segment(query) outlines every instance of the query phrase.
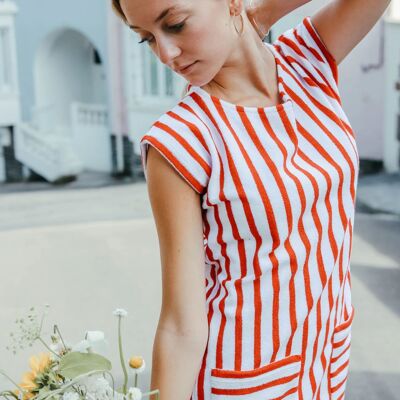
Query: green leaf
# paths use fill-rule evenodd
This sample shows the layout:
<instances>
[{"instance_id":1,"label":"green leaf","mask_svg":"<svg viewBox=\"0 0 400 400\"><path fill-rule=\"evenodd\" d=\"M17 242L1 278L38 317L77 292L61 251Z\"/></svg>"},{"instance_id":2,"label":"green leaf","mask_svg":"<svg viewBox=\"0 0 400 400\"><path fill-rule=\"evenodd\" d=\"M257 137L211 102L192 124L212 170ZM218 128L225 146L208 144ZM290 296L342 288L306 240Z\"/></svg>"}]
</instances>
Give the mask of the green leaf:
<instances>
[{"instance_id":1,"label":"green leaf","mask_svg":"<svg viewBox=\"0 0 400 400\"><path fill-rule=\"evenodd\" d=\"M104 357L98 354L94 353L90 353L70 352L61 358L59 366L59 373L65 378L73 379L78 376L85 373L95 370L106 370L110 371L112 367L110 361Z\"/></svg>"}]
</instances>

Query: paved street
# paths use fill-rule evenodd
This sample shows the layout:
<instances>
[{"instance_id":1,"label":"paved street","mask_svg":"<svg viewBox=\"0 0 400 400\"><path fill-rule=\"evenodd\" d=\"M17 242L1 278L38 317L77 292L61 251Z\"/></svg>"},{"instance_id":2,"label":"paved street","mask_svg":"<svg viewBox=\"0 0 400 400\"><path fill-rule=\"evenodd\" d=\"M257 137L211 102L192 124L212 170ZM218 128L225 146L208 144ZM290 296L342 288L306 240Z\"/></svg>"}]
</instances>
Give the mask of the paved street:
<instances>
[{"instance_id":1,"label":"paved street","mask_svg":"<svg viewBox=\"0 0 400 400\"><path fill-rule=\"evenodd\" d=\"M57 323L68 341L73 343L82 339L86 330L103 330L109 342L114 374L120 382L121 374L117 351L116 320L111 311L118 307L127 308L128 314L123 325L126 358L134 354L143 355L149 367L151 363L151 350L161 299L161 284L157 237L144 182L87 189L80 189L7 193L0 195L0 264L1 282L0 303L0 369L6 369L16 380L20 380L20 373L28 369L27 357L44 349L39 344L14 356L4 349L9 342L9 332L13 330L14 320L32 305L50 303L51 307L44 335L49 334L53 323ZM400 217L393 215L360 213L356 215L352 262L352 282L355 313L352 348L351 369L346 400L396 400L400 392L400 300ZM143 389L148 389L148 373L141 376L139 384ZM4 387L4 380L0 379L0 388Z\"/></svg>"}]
</instances>

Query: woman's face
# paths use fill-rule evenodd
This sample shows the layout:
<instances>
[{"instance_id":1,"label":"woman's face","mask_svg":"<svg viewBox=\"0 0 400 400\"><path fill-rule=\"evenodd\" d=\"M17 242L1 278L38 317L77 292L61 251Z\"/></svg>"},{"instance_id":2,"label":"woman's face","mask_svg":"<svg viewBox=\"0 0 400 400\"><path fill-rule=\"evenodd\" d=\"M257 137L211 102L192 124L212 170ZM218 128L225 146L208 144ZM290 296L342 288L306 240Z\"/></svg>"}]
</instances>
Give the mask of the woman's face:
<instances>
[{"instance_id":1,"label":"woman's face","mask_svg":"<svg viewBox=\"0 0 400 400\"><path fill-rule=\"evenodd\" d=\"M182 76L189 82L197 86L201 86L211 81L225 63L234 47L237 36L233 28L231 12L232 5L239 2L232 0L121 0L121 7L130 26L138 35L138 40L144 45L149 45L160 61ZM179 69L195 62L191 68L183 72Z\"/></svg>"}]
</instances>

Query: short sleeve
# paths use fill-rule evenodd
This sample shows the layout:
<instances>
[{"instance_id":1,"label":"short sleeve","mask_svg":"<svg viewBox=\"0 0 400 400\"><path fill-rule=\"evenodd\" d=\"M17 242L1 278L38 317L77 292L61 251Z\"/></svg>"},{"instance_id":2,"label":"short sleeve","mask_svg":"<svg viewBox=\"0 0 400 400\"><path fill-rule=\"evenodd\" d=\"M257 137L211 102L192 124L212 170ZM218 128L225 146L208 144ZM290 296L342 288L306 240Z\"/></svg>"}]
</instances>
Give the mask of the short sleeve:
<instances>
[{"instance_id":1,"label":"short sleeve","mask_svg":"<svg viewBox=\"0 0 400 400\"><path fill-rule=\"evenodd\" d=\"M291 60L294 60L314 75L325 84L334 89L335 94L338 94L338 66L333 56L325 45L318 32L312 22L310 16L306 16L298 25L281 34L276 41L279 46L284 48L283 53L290 54Z\"/></svg>"},{"instance_id":2,"label":"short sleeve","mask_svg":"<svg viewBox=\"0 0 400 400\"><path fill-rule=\"evenodd\" d=\"M206 139L204 133L204 128L196 118L188 112L182 108L182 112L178 112L179 108L176 108L164 114L152 125L150 129L140 140L140 148L142 164L145 177L147 181L147 157L148 147L151 145L171 164L179 175L199 194L203 194L206 190L211 173L211 159Z\"/></svg>"}]
</instances>

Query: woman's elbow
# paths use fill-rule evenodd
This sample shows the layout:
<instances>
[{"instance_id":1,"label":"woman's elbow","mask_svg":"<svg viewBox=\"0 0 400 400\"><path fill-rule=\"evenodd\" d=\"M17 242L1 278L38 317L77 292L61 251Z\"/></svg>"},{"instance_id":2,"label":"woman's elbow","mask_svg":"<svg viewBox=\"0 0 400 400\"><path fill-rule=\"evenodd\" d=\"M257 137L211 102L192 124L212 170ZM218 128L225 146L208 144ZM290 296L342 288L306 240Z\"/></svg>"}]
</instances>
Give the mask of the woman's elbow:
<instances>
[{"instance_id":1,"label":"woman's elbow","mask_svg":"<svg viewBox=\"0 0 400 400\"><path fill-rule=\"evenodd\" d=\"M185 317L177 317L176 314L161 311L157 329L168 332L186 340L192 341L194 345L198 346L200 349L204 348L207 344L209 331L208 326L207 317L199 313L193 313L192 315Z\"/></svg>"}]
</instances>

